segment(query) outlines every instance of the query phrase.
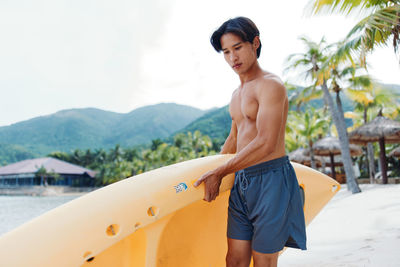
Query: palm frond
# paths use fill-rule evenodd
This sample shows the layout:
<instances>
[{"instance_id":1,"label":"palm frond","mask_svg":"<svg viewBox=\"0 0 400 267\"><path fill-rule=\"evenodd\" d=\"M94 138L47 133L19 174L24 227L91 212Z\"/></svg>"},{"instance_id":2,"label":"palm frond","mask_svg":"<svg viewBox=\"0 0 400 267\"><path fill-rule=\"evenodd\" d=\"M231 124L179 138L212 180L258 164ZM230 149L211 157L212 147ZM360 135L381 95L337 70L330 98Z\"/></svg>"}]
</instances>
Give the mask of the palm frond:
<instances>
[{"instance_id":1,"label":"palm frond","mask_svg":"<svg viewBox=\"0 0 400 267\"><path fill-rule=\"evenodd\" d=\"M346 91L346 95L351 99L356 102L363 104L365 106L367 106L374 101L374 98L370 92L366 90L347 89Z\"/></svg>"},{"instance_id":2,"label":"palm frond","mask_svg":"<svg viewBox=\"0 0 400 267\"><path fill-rule=\"evenodd\" d=\"M351 40L351 45L349 41L346 47L357 50L361 49L367 52L373 50L375 45L381 46L387 44L392 34L394 38L394 41L393 45L396 52L400 44L399 34L400 30L400 5L397 4L377 11L366 17L356 24L350 31L347 36L347 40Z\"/></svg>"},{"instance_id":3,"label":"palm frond","mask_svg":"<svg viewBox=\"0 0 400 267\"><path fill-rule=\"evenodd\" d=\"M368 75L361 75L354 77L349 81L351 82L353 86L361 88L367 88L372 89L373 85L373 83L372 78Z\"/></svg>"},{"instance_id":4,"label":"palm frond","mask_svg":"<svg viewBox=\"0 0 400 267\"><path fill-rule=\"evenodd\" d=\"M365 65L366 54L377 46L384 46L388 45L391 39L395 54L400 46L400 0L314 0L309 3L309 10L312 14L325 13L323 12L348 14L357 10L366 14L366 16L353 27L348 34L345 43L338 52L338 55L349 53L357 53L361 59L362 63Z\"/></svg>"},{"instance_id":5,"label":"palm frond","mask_svg":"<svg viewBox=\"0 0 400 267\"><path fill-rule=\"evenodd\" d=\"M310 5L309 11L313 14L324 13L339 13L346 14L358 12L362 10L366 10L372 12L374 9L386 7L390 1L386 0L315 0L311 1L312 5Z\"/></svg>"}]
</instances>

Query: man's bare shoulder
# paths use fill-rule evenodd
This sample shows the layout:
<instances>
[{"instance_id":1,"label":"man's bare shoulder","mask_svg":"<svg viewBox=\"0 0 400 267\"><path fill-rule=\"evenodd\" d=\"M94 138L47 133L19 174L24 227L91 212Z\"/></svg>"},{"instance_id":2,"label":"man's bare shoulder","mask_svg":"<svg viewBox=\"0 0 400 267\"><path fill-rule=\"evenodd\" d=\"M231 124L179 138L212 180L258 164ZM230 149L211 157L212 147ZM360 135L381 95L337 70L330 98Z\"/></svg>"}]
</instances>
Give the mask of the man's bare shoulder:
<instances>
[{"instance_id":1,"label":"man's bare shoulder","mask_svg":"<svg viewBox=\"0 0 400 267\"><path fill-rule=\"evenodd\" d=\"M267 93L267 94L271 95L272 94L277 96L280 97L286 96L286 89L283 82L282 81L277 75L270 73L268 73L258 79L257 84L258 93L263 94Z\"/></svg>"}]
</instances>

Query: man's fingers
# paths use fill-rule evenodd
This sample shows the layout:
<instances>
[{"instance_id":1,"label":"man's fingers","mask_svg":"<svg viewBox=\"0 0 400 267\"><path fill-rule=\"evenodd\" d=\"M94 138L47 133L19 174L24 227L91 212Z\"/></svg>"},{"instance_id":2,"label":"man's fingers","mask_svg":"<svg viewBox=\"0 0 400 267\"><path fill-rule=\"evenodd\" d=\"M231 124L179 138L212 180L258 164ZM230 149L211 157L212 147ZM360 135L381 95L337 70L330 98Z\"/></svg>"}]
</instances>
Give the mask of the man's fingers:
<instances>
[{"instance_id":1,"label":"man's fingers","mask_svg":"<svg viewBox=\"0 0 400 267\"><path fill-rule=\"evenodd\" d=\"M196 187L198 186L203 182L204 178L202 177L200 178L193 184L195 188Z\"/></svg>"},{"instance_id":2,"label":"man's fingers","mask_svg":"<svg viewBox=\"0 0 400 267\"><path fill-rule=\"evenodd\" d=\"M211 202L215 200L219 194L218 193L214 194L216 193L212 194L211 193L209 194L205 194L204 198L202 199L208 202Z\"/></svg>"},{"instance_id":3,"label":"man's fingers","mask_svg":"<svg viewBox=\"0 0 400 267\"><path fill-rule=\"evenodd\" d=\"M210 202L213 200L213 195L209 192L205 192L204 199L205 201Z\"/></svg>"}]
</instances>

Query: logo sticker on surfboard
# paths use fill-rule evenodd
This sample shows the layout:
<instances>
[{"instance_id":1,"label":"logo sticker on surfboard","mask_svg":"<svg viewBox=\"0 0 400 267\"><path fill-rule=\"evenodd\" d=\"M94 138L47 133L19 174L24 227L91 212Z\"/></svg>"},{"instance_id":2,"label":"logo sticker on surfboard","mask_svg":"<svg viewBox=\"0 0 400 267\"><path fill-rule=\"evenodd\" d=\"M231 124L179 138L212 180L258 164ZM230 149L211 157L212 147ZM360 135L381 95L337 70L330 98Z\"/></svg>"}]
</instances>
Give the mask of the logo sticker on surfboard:
<instances>
[{"instance_id":1,"label":"logo sticker on surfboard","mask_svg":"<svg viewBox=\"0 0 400 267\"><path fill-rule=\"evenodd\" d=\"M179 193L187 190L188 186L187 187L186 183L181 183L175 186L174 185L174 189L176 190L176 193Z\"/></svg>"}]
</instances>

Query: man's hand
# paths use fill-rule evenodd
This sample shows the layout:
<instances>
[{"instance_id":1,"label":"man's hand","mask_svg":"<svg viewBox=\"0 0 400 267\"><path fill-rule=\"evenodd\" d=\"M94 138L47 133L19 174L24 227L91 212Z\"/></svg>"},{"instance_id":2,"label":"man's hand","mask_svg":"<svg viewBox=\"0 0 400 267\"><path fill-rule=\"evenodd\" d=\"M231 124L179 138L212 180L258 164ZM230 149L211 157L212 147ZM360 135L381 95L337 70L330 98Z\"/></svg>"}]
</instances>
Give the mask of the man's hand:
<instances>
[{"instance_id":1,"label":"man's hand","mask_svg":"<svg viewBox=\"0 0 400 267\"><path fill-rule=\"evenodd\" d=\"M214 171L211 171L206 173L194 183L195 187L199 186L203 181L205 185L205 194L203 199L208 202L210 202L216 199L216 198L219 194L219 190L221 182L223 177L218 176Z\"/></svg>"}]
</instances>

